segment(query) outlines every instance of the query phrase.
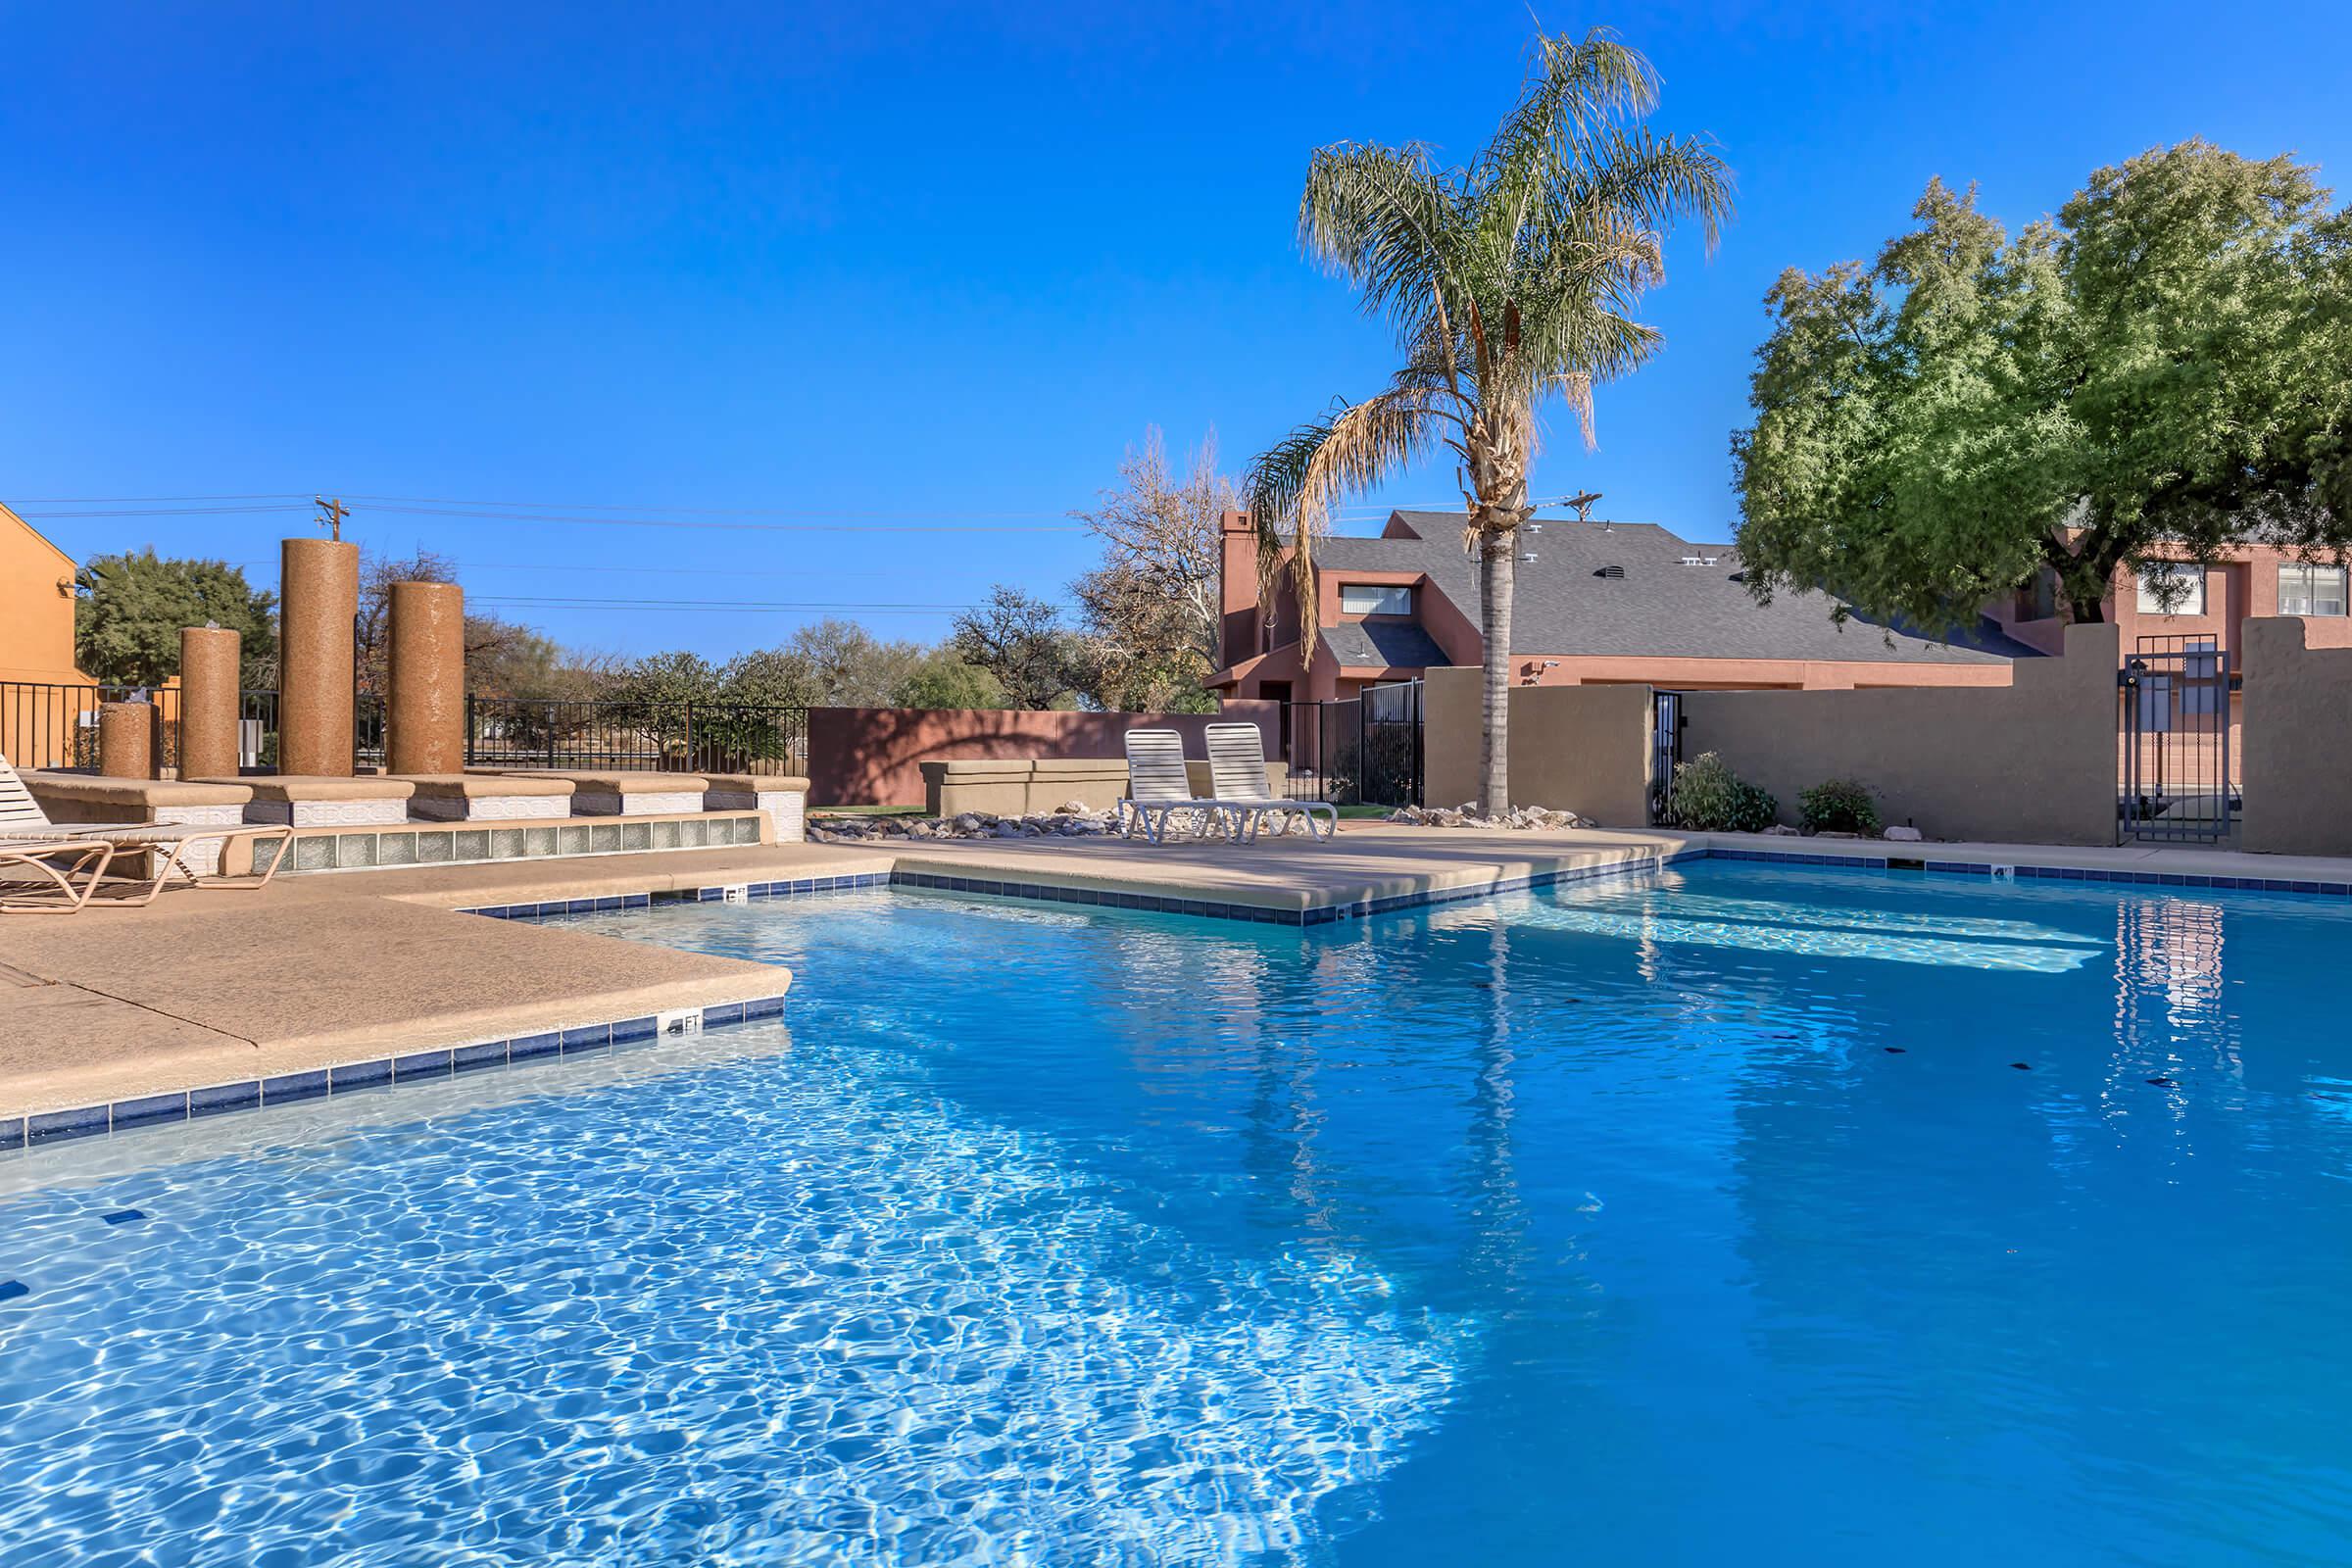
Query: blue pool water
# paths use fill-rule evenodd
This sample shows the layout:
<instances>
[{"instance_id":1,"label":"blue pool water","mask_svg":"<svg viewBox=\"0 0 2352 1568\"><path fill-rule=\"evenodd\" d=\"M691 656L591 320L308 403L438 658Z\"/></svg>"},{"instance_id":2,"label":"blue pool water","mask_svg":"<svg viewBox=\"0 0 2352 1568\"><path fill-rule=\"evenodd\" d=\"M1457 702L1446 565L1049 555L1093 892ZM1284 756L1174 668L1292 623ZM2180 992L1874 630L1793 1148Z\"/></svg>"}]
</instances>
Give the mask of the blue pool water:
<instances>
[{"instance_id":1,"label":"blue pool water","mask_svg":"<svg viewBox=\"0 0 2352 1568\"><path fill-rule=\"evenodd\" d=\"M1699 864L1660 875L1309 931L905 893L577 917L576 927L791 964L799 974L783 1024L56 1149L0 1164L0 1276L29 1289L0 1305L0 1562L46 1563L2314 1564L2352 1561L2352 1054L2339 995L2352 909L2321 900Z\"/></svg>"}]
</instances>

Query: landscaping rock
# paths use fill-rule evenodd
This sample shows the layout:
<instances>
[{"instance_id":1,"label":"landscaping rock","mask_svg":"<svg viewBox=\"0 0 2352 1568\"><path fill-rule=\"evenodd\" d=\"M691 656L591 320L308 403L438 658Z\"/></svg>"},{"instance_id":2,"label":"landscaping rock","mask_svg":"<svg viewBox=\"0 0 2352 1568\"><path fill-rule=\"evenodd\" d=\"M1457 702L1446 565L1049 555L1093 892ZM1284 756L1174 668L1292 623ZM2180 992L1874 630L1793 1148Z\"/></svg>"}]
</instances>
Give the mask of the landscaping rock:
<instances>
[{"instance_id":1,"label":"landscaping rock","mask_svg":"<svg viewBox=\"0 0 2352 1568\"><path fill-rule=\"evenodd\" d=\"M1899 842L1921 842L1923 838L1922 832L1915 827L1904 825L1887 826L1883 833L1883 838L1888 841Z\"/></svg>"},{"instance_id":2,"label":"landscaping rock","mask_svg":"<svg viewBox=\"0 0 2352 1568\"><path fill-rule=\"evenodd\" d=\"M1787 824L1776 823L1763 830L1765 836L1799 836L1799 829Z\"/></svg>"},{"instance_id":3,"label":"landscaping rock","mask_svg":"<svg viewBox=\"0 0 2352 1568\"><path fill-rule=\"evenodd\" d=\"M1552 831L1592 827L1598 825L1573 811L1541 807L1516 807L1500 817L1481 816L1472 803L1460 808L1398 808L1388 814L1383 820L1403 825L1447 828L1464 827L1522 831Z\"/></svg>"}]
</instances>

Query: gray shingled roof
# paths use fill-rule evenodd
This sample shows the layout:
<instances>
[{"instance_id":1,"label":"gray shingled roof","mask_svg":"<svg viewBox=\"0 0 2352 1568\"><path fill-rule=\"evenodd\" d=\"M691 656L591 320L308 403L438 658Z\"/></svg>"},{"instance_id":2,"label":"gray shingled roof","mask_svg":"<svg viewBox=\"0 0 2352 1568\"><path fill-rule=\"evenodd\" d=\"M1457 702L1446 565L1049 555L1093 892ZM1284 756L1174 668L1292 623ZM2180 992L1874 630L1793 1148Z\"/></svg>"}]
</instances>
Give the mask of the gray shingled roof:
<instances>
[{"instance_id":1,"label":"gray shingled roof","mask_svg":"<svg viewBox=\"0 0 2352 1568\"><path fill-rule=\"evenodd\" d=\"M1853 615L1841 629L1830 616L1836 601L1821 592L1781 593L1769 606L1758 606L1737 576L1740 563L1729 546L1693 545L1653 524L1544 520L1540 530L1525 533L1516 572L1511 652L1516 656L1574 655L1956 663L1984 663L2041 655L1999 632L1989 620L1951 641ZM1401 513L1397 515L1423 538L1327 538L1315 548L1318 568L1342 582L1350 570L1425 571L1474 624L1479 603L1476 564L1460 547L1461 518L1454 514ZM1348 634L1377 623L1353 622L1322 630L1345 663L1423 664L1444 659L1432 644L1427 659L1373 657L1374 641L1388 626L1365 635L1359 660ZM1686 556L1715 558L1714 565L1680 564ZM1621 580L1594 575L1605 566L1621 567Z\"/></svg>"},{"instance_id":2,"label":"gray shingled roof","mask_svg":"<svg viewBox=\"0 0 2352 1568\"><path fill-rule=\"evenodd\" d=\"M1445 665L1448 661L1440 647L1418 623L1399 620L1359 620L1324 628L1320 635L1346 667L1402 667L1421 668Z\"/></svg>"}]
</instances>

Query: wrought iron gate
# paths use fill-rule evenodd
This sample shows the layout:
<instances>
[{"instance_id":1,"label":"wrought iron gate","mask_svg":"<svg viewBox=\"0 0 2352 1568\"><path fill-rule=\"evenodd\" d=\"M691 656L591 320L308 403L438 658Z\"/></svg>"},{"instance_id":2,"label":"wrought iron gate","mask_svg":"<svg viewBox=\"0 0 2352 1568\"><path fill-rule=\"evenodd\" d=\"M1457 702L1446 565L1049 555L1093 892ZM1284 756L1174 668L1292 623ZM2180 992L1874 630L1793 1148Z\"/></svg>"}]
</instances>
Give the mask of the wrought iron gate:
<instances>
[{"instance_id":1,"label":"wrought iron gate","mask_svg":"<svg viewBox=\"0 0 2352 1568\"><path fill-rule=\"evenodd\" d=\"M1354 698L1290 704L1288 711L1290 793L1294 798L1351 804L1394 806L1422 804L1424 772L1422 682L1415 680L1367 686Z\"/></svg>"},{"instance_id":2,"label":"wrought iron gate","mask_svg":"<svg viewBox=\"0 0 2352 1568\"><path fill-rule=\"evenodd\" d=\"M2119 676L2120 700L2119 819L2125 839L2219 842L2227 838L2240 800L2231 765L2231 684L2227 654L2211 636L2141 637Z\"/></svg>"},{"instance_id":3,"label":"wrought iron gate","mask_svg":"<svg viewBox=\"0 0 2352 1568\"><path fill-rule=\"evenodd\" d=\"M1649 818L1651 825L1667 825L1673 822L1674 773L1682 759L1681 692L1653 689L1649 800Z\"/></svg>"}]
</instances>

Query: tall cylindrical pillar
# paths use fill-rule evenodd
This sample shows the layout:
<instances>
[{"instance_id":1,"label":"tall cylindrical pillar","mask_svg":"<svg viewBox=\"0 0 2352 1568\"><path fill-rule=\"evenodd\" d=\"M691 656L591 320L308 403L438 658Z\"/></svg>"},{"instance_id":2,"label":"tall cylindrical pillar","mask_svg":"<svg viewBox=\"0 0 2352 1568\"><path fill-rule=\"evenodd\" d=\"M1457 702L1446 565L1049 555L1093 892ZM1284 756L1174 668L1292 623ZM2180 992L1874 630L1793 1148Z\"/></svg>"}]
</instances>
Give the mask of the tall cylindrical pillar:
<instances>
[{"instance_id":1,"label":"tall cylindrical pillar","mask_svg":"<svg viewBox=\"0 0 2352 1568\"><path fill-rule=\"evenodd\" d=\"M355 543L323 539L288 539L282 543L279 658L279 772L288 775L350 776L353 771L354 624L358 609L359 548Z\"/></svg>"},{"instance_id":2,"label":"tall cylindrical pillar","mask_svg":"<svg viewBox=\"0 0 2352 1568\"><path fill-rule=\"evenodd\" d=\"M155 708L151 702L104 702L99 711L99 772L106 777L142 780L153 777Z\"/></svg>"},{"instance_id":3,"label":"tall cylindrical pillar","mask_svg":"<svg viewBox=\"0 0 2352 1568\"><path fill-rule=\"evenodd\" d=\"M456 774L464 770L465 729L464 608L463 591L457 584L406 581L391 585L390 611L387 772L397 776Z\"/></svg>"},{"instance_id":4,"label":"tall cylindrical pillar","mask_svg":"<svg viewBox=\"0 0 2352 1568\"><path fill-rule=\"evenodd\" d=\"M239 771L240 670L241 639L236 629L192 626L181 630L179 773L181 779L236 778Z\"/></svg>"}]
</instances>

